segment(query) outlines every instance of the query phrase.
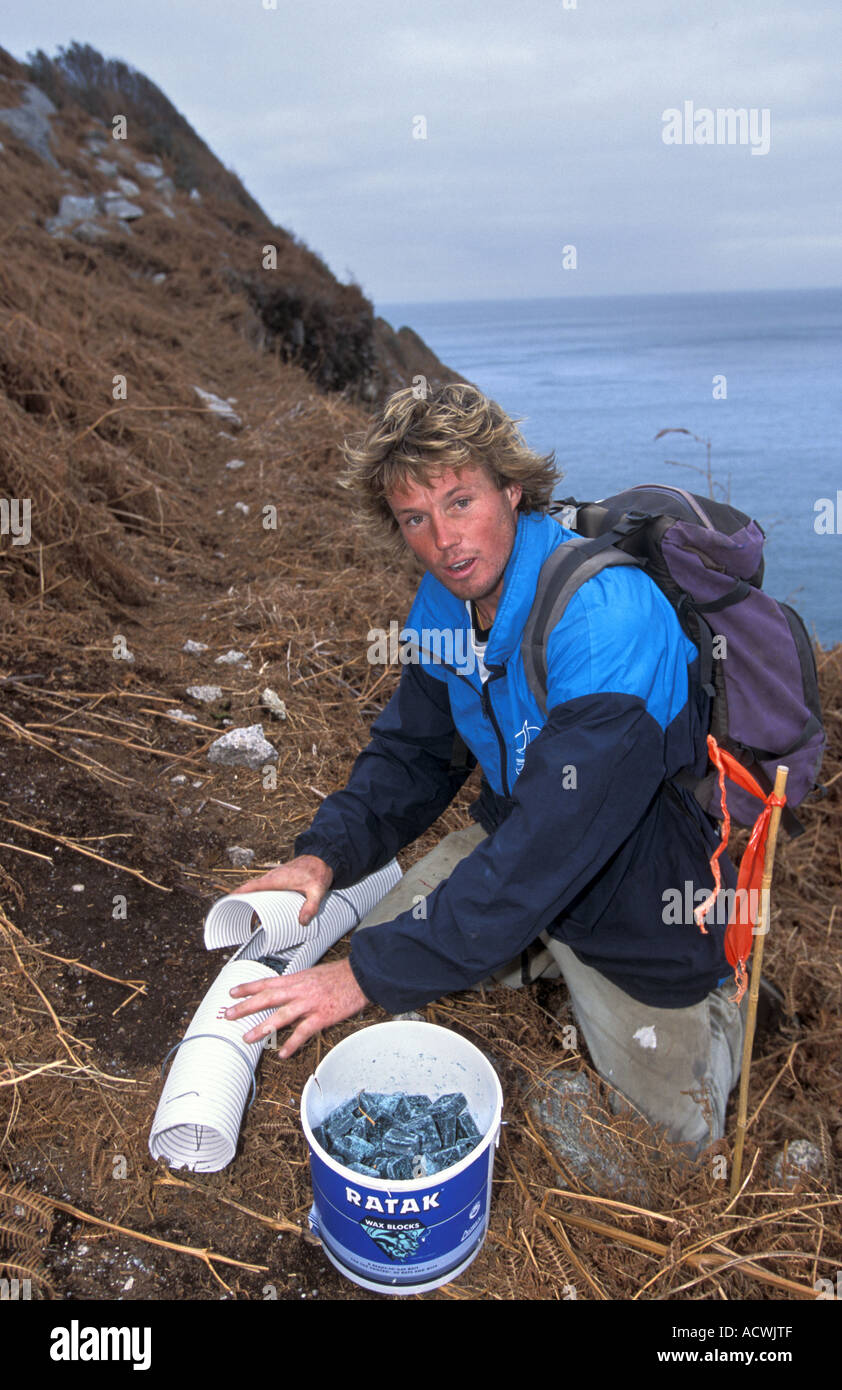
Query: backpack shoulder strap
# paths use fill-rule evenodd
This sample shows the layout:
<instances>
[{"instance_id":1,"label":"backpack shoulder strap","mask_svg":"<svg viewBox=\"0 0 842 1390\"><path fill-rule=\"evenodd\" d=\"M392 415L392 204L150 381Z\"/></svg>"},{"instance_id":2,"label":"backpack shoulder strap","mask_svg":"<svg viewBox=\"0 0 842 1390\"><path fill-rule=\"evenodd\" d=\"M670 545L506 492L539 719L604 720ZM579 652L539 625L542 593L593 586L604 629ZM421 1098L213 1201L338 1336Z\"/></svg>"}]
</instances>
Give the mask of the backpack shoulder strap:
<instances>
[{"instance_id":1,"label":"backpack shoulder strap","mask_svg":"<svg viewBox=\"0 0 842 1390\"><path fill-rule=\"evenodd\" d=\"M521 654L528 683L543 714L547 715L547 644L550 634L561 619L572 597L586 581L607 567L617 565L630 565L641 567L638 559L614 547L615 532L594 538L578 538L564 542L556 548L544 563L539 575L534 599L524 630L521 646Z\"/></svg>"}]
</instances>

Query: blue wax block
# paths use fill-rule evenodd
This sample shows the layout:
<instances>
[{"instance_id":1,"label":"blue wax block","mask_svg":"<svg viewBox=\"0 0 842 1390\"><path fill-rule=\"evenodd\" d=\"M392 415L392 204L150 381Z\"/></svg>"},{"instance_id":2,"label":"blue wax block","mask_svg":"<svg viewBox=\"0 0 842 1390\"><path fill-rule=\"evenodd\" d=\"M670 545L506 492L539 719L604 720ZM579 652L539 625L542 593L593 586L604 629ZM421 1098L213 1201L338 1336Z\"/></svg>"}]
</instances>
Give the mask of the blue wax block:
<instances>
[{"instance_id":1,"label":"blue wax block","mask_svg":"<svg viewBox=\"0 0 842 1390\"><path fill-rule=\"evenodd\" d=\"M420 1113L423 1115L432 1108L432 1102L428 1095L407 1095L407 1104L414 1113Z\"/></svg>"},{"instance_id":2,"label":"blue wax block","mask_svg":"<svg viewBox=\"0 0 842 1390\"><path fill-rule=\"evenodd\" d=\"M381 1175L378 1168L354 1162L351 1162L346 1165L351 1171L355 1172L364 1177L379 1178Z\"/></svg>"},{"instance_id":3,"label":"blue wax block","mask_svg":"<svg viewBox=\"0 0 842 1390\"><path fill-rule=\"evenodd\" d=\"M433 1103L428 1095L408 1095L406 1099L412 1113L413 1119L417 1119L421 1115L428 1113L431 1109Z\"/></svg>"},{"instance_id":4,"label":"blue wax block","mask_svg":"<svg viewBox=\"0 0 842 1390\"><path fill-rule=\"evenodd\" d=\"M413 1167L411 1159L406 1156L388 1156L381 1169L381 1175L387 1179L398 1180L404 1180L413 1178Z\"/></svg>"},{"instance_id":5,"label":"blue wax block","mask_svg":"<svg viewBox=\"0 0 842 1390\"><path fill-rule=\"evenodd\" d=\"M425 1156L428 1167L432 1173L437 1173L449 1167L455 1161L453 1155L454 1151L452 1147L442 1149L436 1153L432 1153Z\"/></svg>"},{"instance_id":6,"label":"blue wax block","mask_svg":"<svg viewBox=\"0 0 842 1390\"><path fill-rule=\"evenodd\" d=\"M457 1134L457 1114L436 1112L435 1108L432 1113L440 1138L442 1148L448 1148L456 1142Z\"/></svg>"},{"instance_id":7,"label":"blue wax block","mask_svg":"<svg viewBox=\"0 0 842 1390\"><path fill-rule=\"evenodd\" d=\"M351 1128L356 1117L355 1113L356 1101L350 1101L335 1109L324 1122L324 1128L332 1141L348 1132Z\"/></svg>"},{"instance_id":8,"label":"blue wax block","mask_svg":"<svg viewBox=\"0 0 842 1390\"><path fill-rule=\"evenodd\" d=\"M374 1158L376 1151L374 1147L358 1137L351 1135L344 1135L334 1140L333 1154L344 1163L368 1163Z\"/></svg>"},{"instance_id":9,"label":"blue wax block","mask_svg":"<svg viewBox=\"0 0 842 1390\"><path fill-rule=\"evenodd\" d=\"M464 1158L478 1146L473 1138L462 1138L456 1142L455 1148L458 1154L458 1159Z\"/></svg>"},{"instance_id":10,"label":"blue wax block","mask_svg":"<svg viewBox=\"0 0 842 1390\"><path fill-rule=\"evenodd\" d=\"M383 1113L378 1115L372 1131L373 1136L371 1142L376 1142L381 1149L385 1135L394 1127L394 1119L389 1115Z\"/></svg>"},{"instance_id":11,"label":"blue wax block","mask_svg":"<svg viewBox=\"0 0 842 1390\"><path fill-rule=\"evenodd\" d=\"M419 1145L418 1135L412 1130L400 1125L393 1125L378 1142L383 1151L392 1155L412 1155L418 1151Z\"/></svg>"},{"instance_id":12,"label":"blue wax block","mask_svg":"<svg viewBox=\"0 0 842 1390\"><path fill-rule=\"evenodd\" d=\"M461 1140L464 1139L469 1139L475 1142L479 1141L482 1136L478 1127L469 1111L465 1109L457 1118L457 1138Z\"/></svg>"},{"instance_id":13,"label":"blue wax block","mask_svg":"<svg viewBox=\"0 0 842 1390\"><path fill-rule=\"evenodd\" d=\"M375 1120L381 1115L387 1115L392 1116L401 1097L400 1094L391 1094L363 1091L358 1098L359 1109Z\"/></svg>"},{"instance_id":14,"label":"blue wax block","mask_svg":"<svg viewBox=\"0 0 842 1390\"><path fill-rule=\"evenodd\" d=\"M398 1098L396 1105L393 1112L395 1121L400 1124L404 1124L412 1120L413 1116L413 1111L405 1096L401 1094Z\"/></svg>"},{"instance_id":15,"label":"blue wax block","mask_svg":"<svg viewBox=\"0 0 842 1390\"><path fill-rule=\"evenodd\" d=\"M445 1113L457 1115L467 1108L467 1099L463 1093L449 1093L437 1098L433 1104L433 1109L434 1113Z\"/></svg>"},{"instance_id":16,"label":"blue wax block","mask_svg":"<svg viewBox=\"0 0 842 1390\"><path fill-rule=\"evenodd\" d=\"M413 1127L418 1137L418 1152L423 1153L436 1152L441 1146L441 1140L437 1126L432 1116L428 1115L425 1119L416 1121Z\"/></svg>"},{"instance_id":17,"label":"blue wax block","mask_svg":"<svg viewBox=\"0 0 842 1390\"><path fill-rule=\"evenodd\" d=\"M321 1147L329 1151L330 1147L330 1141L323 1125L315 1125L312 1130L314 1137Z\"/></svg>"},{"instance_id":18,"label":"blue wax block","mask_svg":"<svg viewBox=\"0 0 842 1390\"><path fill-rule=\"evenodd\" d=\"M348 1134L355 1137L363 1139L369 1142L374 1132L374 1126L366 1119L361 1117L356 1119L350 1128Z\"/></svg>"},{"instance_id":19,"label":"blue wax block","mask_svg":"<svg viewBox=\"0 0 842 1390\"><path fill-rule=\"evenodd\" d=\"M437 1154L431 1155L427 1155L427 1161L436 1165L434 1171L440 1172L456 1163L465 1155L460 1153L458 1144L443 1149Z\"/></svg>"},{"instance_id":20,"label":"blue wax block","mask_svg":"<svg viewBox=\"0 0 842 1390\"><path fill-rule=\"evenodd\" d=\"M370 1093L362 1092L358 1099L357 1106L357 1113L373 1133L373 1127L379 1117L383 1112L382 1108L378 1102L378 1098Z\"/></svg>"}]
</instances>

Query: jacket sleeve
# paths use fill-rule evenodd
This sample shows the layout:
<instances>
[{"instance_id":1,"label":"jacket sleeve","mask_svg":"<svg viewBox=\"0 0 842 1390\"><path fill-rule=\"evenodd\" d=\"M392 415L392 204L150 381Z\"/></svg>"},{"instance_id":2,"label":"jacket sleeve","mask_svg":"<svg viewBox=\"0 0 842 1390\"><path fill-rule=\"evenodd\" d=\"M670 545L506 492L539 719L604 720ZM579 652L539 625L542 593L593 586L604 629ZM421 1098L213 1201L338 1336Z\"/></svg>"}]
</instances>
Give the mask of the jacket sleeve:
<instances>
[{"instance_id":1,"label":"jacket sleeve","mask_svg":"<svg viewBox=\"0 0 842 1390\"><path fill-rule=\"evenodd\" d=\"M319 855L334 871L334 887L344 888L389 862L397 853L431 826L460 789L470 769L451 771L455 731L446 684L425 673L422 667L411 662L403 667L398 688L372 726L370 742L356 760L346 787L325 798L308 830L295 840L295 853Z\"/></svg>"},{"instance_id":2,"label":"jacket sleeve","mask_svg":"<svg viewBox=\"0 0 842 1390\"><path fill-rule=\"evenodd\" d=\"M386 924L366 928L353 936L350 963L364 994L392 1013L418 1007L444 994L471 986L524 950L587 887L632 834L658 790L664 776L663 731L640 696L611 692L577 697L553 708L542 731L528 747L524 767L514 786L512 811L492 836L481 843L426 900L426 920L416 920L410 910Z\"/></svg>"}]
</instances>

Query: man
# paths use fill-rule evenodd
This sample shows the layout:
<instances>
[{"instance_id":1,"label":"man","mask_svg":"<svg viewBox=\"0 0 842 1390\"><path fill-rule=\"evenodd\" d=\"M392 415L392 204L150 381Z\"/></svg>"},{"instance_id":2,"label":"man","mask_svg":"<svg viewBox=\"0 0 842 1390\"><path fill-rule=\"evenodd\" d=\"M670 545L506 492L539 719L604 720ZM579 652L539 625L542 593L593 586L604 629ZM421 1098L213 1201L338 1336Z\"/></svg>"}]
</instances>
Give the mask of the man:
<instances>
[{"instance_id":1,"label":"man","mask_svg":"<svg viewBox=\"0 0 842 1390\"><path fill-rule=\"evenodd\" d=\"M722 927L664 921L665 890L713 885L708 859L719 841L715 827L688 792L668 780L684 767L703 772L706 700L691 677L698 657L666 598L640 568L608 567L581 586L548 640L548 715L544 719L525 678L520 645L541 567L550 552L573 536L546 514L556 476L551 460L531 453L510 418L474 388L460 384L442 387L421 401L408 389L392 396L357 447L346 445L347 483L362 501L370 521L410 547L426 571L407 625L419 637L345 789L325 799L290 862L236 890L293 889L305 896L299 920L309 922L331 884L340 889L380 867L432 825L464 782L468 770L454 771L452 755L457 730L485 774L473 828L450 836L412 870L354 935L349 958L283 978L237 986L229 1018L276 1007L270 1020L245 1035L250 1042L282 1026L293 1029L279 1056L288 1057L316 1031L353 1015L371 1000L395 1014L494 976L508 979L506 963L541 944L567 983L575 1013L598 1072L654 1122L696 1152L723 1133L726 1100L739 1072L744 1016L728 1000ZM722 855L725 882L736 883L733 868Z\"/></svg>"}]
</instances>

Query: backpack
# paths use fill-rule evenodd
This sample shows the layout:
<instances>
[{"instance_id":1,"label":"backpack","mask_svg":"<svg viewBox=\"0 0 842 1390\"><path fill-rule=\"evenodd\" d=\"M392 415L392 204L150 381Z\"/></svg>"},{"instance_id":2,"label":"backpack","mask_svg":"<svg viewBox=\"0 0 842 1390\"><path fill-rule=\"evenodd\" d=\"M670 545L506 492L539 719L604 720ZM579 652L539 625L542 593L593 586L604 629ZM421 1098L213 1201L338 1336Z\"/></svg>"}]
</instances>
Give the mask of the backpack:
<instances>
[{"instance_id":1,"label":"backpack","mask_svg":"<svg viewBox=\"0 0 842 1390\"><path fill-rule=\"evenodd\" d=\"M764 532L757 522L732 506L674 487L644 484L595 503L581 504L570 498L552 506L549 511L579 536L556 548L542 568L520 648L531 691L546 716L547 641L575 592L586 580L608 565L633 564L644 569L669 599L687 636L698 647L700 688L709 701L709 731L720 745L733 754L767 792L772 789L776 764L784 760L790 769L782 822L792 838L804 830L792 811L815 787L826 741L822 720L815 655L803 621L793 609L762 592ZM684 770L671 779L691 788L704 811L716 820L724 818L716 771L709 769L700 780ZM752 826L758 814L757 801L736 785L728 793L728 811L737 824Z\"/></svg>"}]
</instances>

